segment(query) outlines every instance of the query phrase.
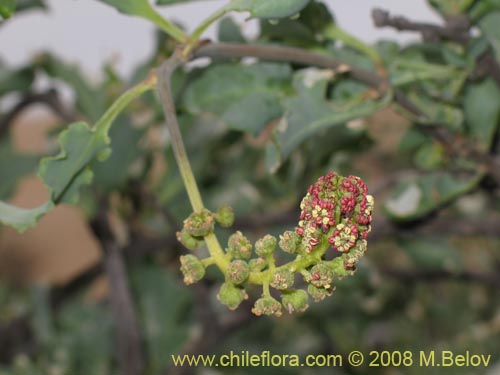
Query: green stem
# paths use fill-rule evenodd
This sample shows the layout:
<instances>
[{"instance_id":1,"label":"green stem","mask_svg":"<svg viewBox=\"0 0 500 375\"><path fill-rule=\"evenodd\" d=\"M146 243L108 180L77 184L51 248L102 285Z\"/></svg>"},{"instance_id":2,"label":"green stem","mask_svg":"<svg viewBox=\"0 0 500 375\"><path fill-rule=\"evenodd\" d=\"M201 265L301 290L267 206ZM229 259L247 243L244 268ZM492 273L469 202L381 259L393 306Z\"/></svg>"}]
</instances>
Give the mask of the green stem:
<instances>
[{"instance_id":1,"label":"green stem","mask_svg":"<svg viewBox=\"0 0 500 375\"><path fill-rule=\"evenodd\" d=\"M270 281L274 273L281 270L287 269L295 273L295 272L303 270L318 262L326 252L330 246L327 238L331 236L333 229L325 236L325 238L317 247L313 252L303 255L299 255L292 261L278 267L275 267L274 262L270 263L269 269L259 272L253 272L249 275L248 282L254 284L262 284L263 286Z\"/></svg>"},{"instance_id":2,"label":"green stem","mask_svg":"<svg viewBox=\"0 0 500 375\"><path fill-rule=\"evenodd\" d=\"M182 138L177 118L173 97L171 91L171 78L176 69L184 62L177 52L174 55L164 62L158 70L158 89L166 120L166 126L170 135L173 152L181 174L193 211L200 212L204 206L195 178L190 165ZM211 257L220 270L225 274L229 264L229 260L226 256L221 247L217 238L214 233L210 233L204 238Z\"/></svg>"},{"instance_id":3,"label":"green stem","mask_svg":"<svg viewBox=\"0 0 500 375\"><path fill-rule=\"evenodd\" d=\"M160 14L153 10L154 11L147 15L147 18L154 23L172 37L176 40L181 43L185 43L188 39L188 37L183 30L182 30L162 17Z\"/></svg>"},{"instance_id":4,"label":"green stem","mask_svg":"<svg viewBox=\"0 0 500 375\"><path fill-rule=\"evenodd\" d=\"M355 49L369 57L377 66L382 65L383 61L378 52L372 47L348 33L333 23L324 30L324 35L329 38L336 39L342 41L346 45L351 47Z\"/></svg>"},{"instance_id":5,"label":"green stem","mask_svg":"<svg viewBox=\"0 0 500 375\"><path fill-rule=\"evenodd\" d=\"M208 27L214 22L225 15L229 10L228 6L227 5L220 8L217 10L203 21L202 22L193 32L191 35L190 39L195 42L198 41L201 36Z\"/></svg>"},{"instance_id":6,"label":"green stem","mask_svg":"<svg viewBox=\"0 0 500 375\"><path fill-rule=\"evenodd\" d=\"M174 154L177 163L192 207L195 212L201 211L204 206L196 181L189 162L179 127L173 98L171 92L171 78L174 71L184 62L177 54L175 54L162 64L158 71L158 89L164 111L166 122L166 126L170 134L172 147Z\"/></svg>"},{"instance_id":7,"label":"green stem","mask_svg":"<svg viewBox=\"0 0 500 375\"><path fill-rule=\"evenodd\" d=\"M94 130L107 134L113 122L118 115L129 105L131 101L135 99L147 91L151 90L157 84L156 75L151 72L147 78L128 90L120 96L93 126Z\"/></svg>"}]
</instances>

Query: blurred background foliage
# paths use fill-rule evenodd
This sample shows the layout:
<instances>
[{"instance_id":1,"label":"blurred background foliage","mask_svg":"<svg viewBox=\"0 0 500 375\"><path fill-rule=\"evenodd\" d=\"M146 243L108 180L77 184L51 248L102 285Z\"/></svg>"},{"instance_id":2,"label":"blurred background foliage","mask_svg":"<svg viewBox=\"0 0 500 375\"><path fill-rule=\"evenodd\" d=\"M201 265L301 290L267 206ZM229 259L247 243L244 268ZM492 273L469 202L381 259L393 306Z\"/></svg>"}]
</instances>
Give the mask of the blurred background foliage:
<instances>
[{"instance_id":1,"label":"blurred background foliage","mask_svg":"<svg viewBox=\"0 0 500 375\"><path fill-rule=\"evenodd\" d=\"M207 206L212 209L229 203L238 215L235 226L254 240L267 233L277 234L297 224L299 202L309 185L329 170L362 176L377 201L368 253L354 277L339 282L333 297L312 306L303 314L273 318L257 318L249 313L251 302L231 313L214 298L222 278L215 271L200 284L188 288L182 284L177 255L186 252L175 240L175 232L191 210L163 126L163 113L154 94L145 95L120 116L111 132L113 154L105 163L93 162L94 182L82 192L78 206L103 249L107 247L98 226L103 214L109 216L126 264L127 280L137 316L146 374L176 373L169 358L172 353L219 353L270 350L275 353L312 354L348 353L352 350L448 350L493 355L490 368L426 368L429 374L500 374L500 192L499 188L500 46L500 2L492 0L429 0L429 4L442 15L442 25L419 24L378 10L373 13L376 24L420 33L422 40L405 46L386 40L370 46L349 39L335 28L335 17L321 1L311 1L299 16L277 22L262 19L255 43L298 47L330 56L391 79L391 92L381 93L347 73L287 63L239 59L215 61L179 70L174 77L174 90L181 127L193 168ZM31 285L6 275L0 279L0 375L66 374L118 374L116 343L119 318L105 292L96 298L92 291L99 276L106 273L106 249L102 260L60 285ZM0 63L0 199L9 200L22 177L33 174L42 155L19 152L11 140L13 119L34 103L46 105L59 117L59 126L47 133L52 154L57 152L56 134L76 118L95 122L124 89L140 80L174 51L175 42L158 32L156 52L129 77L120 77L110 65L104 67L105 79L93 85L76 67L44 53L25 66L12 67ZM219 22L218 38L220 42L249 43L231 17ZM363 374L367 368L272 369L275 374ZM421 374L421 367L404 368L371 368L373 374ZM15 18L24 11L45 6L39 1L18 1ZM212 369L210 373L239 374L262 373L263 369ZM48 91L36 91L33 83L41 77L52 85ZM412 113L394 98L401 94L418 109ZM56 87L62 86L74 93L70 101L61 100ZM13 9L1 8L0 13L6 19ZM202 367L187 373L208 373Z\"/></svg>"}]
</instances>

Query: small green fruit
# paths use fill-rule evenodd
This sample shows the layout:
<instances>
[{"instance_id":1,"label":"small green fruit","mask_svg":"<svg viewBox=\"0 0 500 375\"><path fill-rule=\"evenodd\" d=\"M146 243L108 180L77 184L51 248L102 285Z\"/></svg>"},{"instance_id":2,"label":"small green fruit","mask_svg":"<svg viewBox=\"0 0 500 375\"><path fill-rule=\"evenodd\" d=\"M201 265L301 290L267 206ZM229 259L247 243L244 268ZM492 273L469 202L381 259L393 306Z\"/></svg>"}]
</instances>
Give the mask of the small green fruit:
<instances>
[{"instance_id":1,"label":"small green fruit","mask_svg":"<svg viewBox=\"0 0 500 375\"><path fill-rule=\"evenodd\" d=\"M224 283L221 287L217 296L217 299L223 304L227 306L230 310L234 310L240 305L242 301L248 298L248 296L245 290L231 283Z\"/></svg>"},{"instance_id":2,"label":"small green fruit","mask_svg":"<svg viewBox=\"0 0 500 375\"><path fill-rule=\"evenodd\" d=\"M240 284L244 282L248 277L250 272L250 268L247 262L243 260L239 259L231 262L229 265L227 273L228 278L232 283L236 284Z\"/></svg>"},{"instance_id":3,"label":"small green fruit","mask_svg":"<svg viewBox=\"0 0 500 375\"><path fill-rule=\"evenodd\" d=\"M228 243L228 247L227 251L233 258L240 259L249 259L252 254L252 245L250 241L239 231L236 232L229 237Z\"/></svg>"},{"instance_id":4,"label":"small green fruit","mask_svg":"<svg viewBox=\"0 0 500 375\"><path fill-rule=\"evenodd\" d=\"M180 269L184 276L184 284L189 285L197 282L203 278L205 274L205 269L203 265L199 259L195 256L191 254L185 255L180 257L181 268Z\"/></svg>"},{"instance_id":5,"label":"small green fruit","mask_svg":"<svg viewBox=\"0 0 500 375\"><path fill-rule=\"evenodd\" d=\"M260 239L255 243L255 250L256 254L262 257L266 257L271 255L274 251L276 248L277 244L277 240L274 236L267 234L267 235Z\"/></svg>"},{"instance_id":6,"label":"small green fruit","mask_svg":"<svg viewBox=\"0 0 500 375\"><path fill-rule=\"evenodd\" d=\"M289 291L283 292L282 299L282 304L285 309L291 314L294 312L303 312L309 307L308 303L308 296L305 290L295 290L293 291Z\"/></svg>"},{"instance_id":7,"label":"small green fruit","mask_svg":"<svg viewBox=\"0 0 500 375\"><path fill-rule=\"evenodd\" d=\"M226 228L232 226L234 222L235 216L233 210L230 206L225 206L218 208L218 209L215 215L215 219L221 226Z\"/></svg>"}]
</instances>

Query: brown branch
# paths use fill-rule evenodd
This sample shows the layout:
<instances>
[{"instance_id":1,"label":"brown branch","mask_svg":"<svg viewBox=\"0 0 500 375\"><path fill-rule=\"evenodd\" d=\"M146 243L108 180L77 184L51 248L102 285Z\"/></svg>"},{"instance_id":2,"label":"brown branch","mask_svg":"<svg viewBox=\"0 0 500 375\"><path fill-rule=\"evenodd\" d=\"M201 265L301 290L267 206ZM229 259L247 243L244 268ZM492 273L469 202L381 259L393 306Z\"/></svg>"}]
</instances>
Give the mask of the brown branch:
<instances>
[{"instance_id":1,"label":"brown branch","mask_svg":"<svg viewBox=\"0 0 500 375\"><path fill-rule=\"evenodd\" d=\"M223 59L253 57L268 61L284 61L293 63L330 69L338 69L343 67L356 79L382 92L390 88L389 80L376 73L350 65L336 58L298 48L268 45L228 43L217 43L205 42L193 51L192 59L207 57L214 59ZM462 156L470 157L482 165L496 181L500 181L500 173L495 167L498 161L494 160L489 156L478 152L471 144L453 134L440 124L435 124L434 126L426 125L420 127L423 131L443 145L449 154L455 157ZM424 120L428 117L423 110L416 105L399 89L394 89L394 101L401 107L417 118Z\"/></svg>"},{"instance_id":2,"label":"brown branch","mask_svg":"<svg viewBox=\"0 0 500 375\"><path fill-rule=\"evenodd\" d=\"M466 16L453 17L447 20L446 26L442 26L428 23L415 22L401 16L391 16L389 12L381 9L373 9L372 16L375 26L380 27L391 27L401 31L412 31L421 33L423 40L431 42L439 42L444 39L454 41L463 45L467 45L471 41L471 36L470 32L471 24L469 20ZM475 70L472 74L472 78L482 77L489 74L495 81L500 88L500 65L496 60L492 48L489 48L479 59Z\"/></svg>"},{"instance_id":3,"label":"brown branch","mask_svg":"<svg viewBox=\"0 0 500 375\"><path fill-rule=\"evenodd\" d=\"M31 105L38 104L44 104L60 117L64 122L71 122L76 119L76 115L67 109L60 100L58 93L55 89L50 89L42 93L28 93L6 114L3 117L0 121L0 138L2 138L8 131L15 118Z\"/></svg>"},{"instance_id":4,"label":"brown branch","mask_svg":"<svg viewBox=\"0 0 500 375\"><path fill-rule=\"evenodd\" d=\"M122 252L115 239L106 212L101 212L91 223L91 227L96 237L100 242L104 256L104 268L108 277L110 290L109 295L112 313L114 317L115 325L115 334L117 349L117 362L119 369L121 375L141 375L144 368L144 360L141 345L141 337L138 323L131 295L129 289L126 270Z\"/></svg>"},{"instance_id":5,"label":"brown branch","mask_svg":"<svg viewBox=\"0 0 500 375\"><path fill-rule=\"evenodd\" d=\"M471 26L469 20L465 17L456 17L449 20L445 26L442 26L429 23L415 22L401 16L391 16L388 11L377 8L372 10L372 18L376 27L392 27L399 31L410 31L419 32L425 41L438 42L444 39L454 41L464 45L470 40L469 30Z\"/></svg>"},{"instance_id":6,"label":"brown branch","mask_svg":"<svg viewBox=\"0 0 500 375\"><path fill-rule=\"evenodd\" d=\"M193 53L193 59L205 57L214 58L234 58L253 57L269 61L285 61L306 66L314 66L336 70L347 70L352 77L380 91L385 91L388 87L388 83L387 79L373 72L348 64L341 60L330 56L313 52L298 48L255 44L219 43L213 43L209 42L200 45Z\"/></svg>"}]
</instances>

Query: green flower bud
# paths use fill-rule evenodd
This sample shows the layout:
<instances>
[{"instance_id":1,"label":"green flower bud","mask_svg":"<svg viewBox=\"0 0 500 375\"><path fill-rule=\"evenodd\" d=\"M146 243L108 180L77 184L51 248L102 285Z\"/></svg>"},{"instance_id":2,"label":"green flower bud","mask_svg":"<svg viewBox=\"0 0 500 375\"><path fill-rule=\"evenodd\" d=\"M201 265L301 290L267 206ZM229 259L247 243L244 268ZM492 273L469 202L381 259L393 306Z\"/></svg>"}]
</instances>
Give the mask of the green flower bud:
<instances>
[{"instance_id":1,"label":"green flower bud","mask_svg":"<svg viewBox=\"0 0 500 375\"><path fill-rule=\"evenodd\" d=\"M205 269L201 261L195 256L190 254L186 255L180 257L181 268L180 269L184 276L184 284L189 285L197 282L203 278L205 274Z\"/></svg>"},{"instance_id":2,"label":"green flower bud","mask_svg":"<svg viewBox=\"0 0 500 375\"><path fill-rule=\"evenodd\" d=\"M307 290L307 291L314 301L314 302L318 302L321 301L327 297L331 295L334 289L331 289L319 288L311 284L309 284Z\"/></svg>"},{"instance_id":3,"label":"green flower bud","mask_svg":"<svg viewBox=\"0 0 500 375\"><path fill-rule=\"evenodd\" d=\"M280 237L279 245L282 250L288 253L296 253L298 249L300 241L300 237L299 236L296 232L290 231L285 231Z\"/></svg>"},{"instance_id":4,"label":"green flower bud","mask_svg":"<svg viewBox=\"0 0 500 375\"><path fill-rule=\"evenodd\" d=\"M270 284L272 287L281 290L288 289L292 287L294 283L294 274L290 270L285 268L286 269L279 270L274 273L272 280Z\"/></svg>"},{"instance_id":5,"label":"green flower bud","mask_svg":"<svg viewBox=\"0 0 500 375\"><path fill-rule=\"evenodd\" d=\"M234 310L240 305L242 301L248 298L248 296L245 290L231 283L223 283L217 295L217 299L223 304L227 306L230 310Z\"/></svg>"},{"instance_id":6,"label":"green flower bud","mask_svg":"<svg viewBox=\"0 0 500 375\"><path fill-rule=\"evenodd\" d=\"M259 272L263 270L266 266L267 265L267 261L264 258L260 257L259 258L255 258L250 260L249 263L250 271L253 272Z\"/></svg>"},{"instance_id":7,"label":"green flower bud","mask_svg":"<svg viewBox=\"0 0 500 375\"><path fill-rule=\"evenodd\" d=\"M235 216L233 210L230 206L222 206L224 207L219 207L215 215L215 219L221 226L226 228L231 226L233 225Z\"/></svg>"},{"instance_id":8,"label":"green flower bud","mask_svg":"<svg viewBox=\"0 0 500 375\"><path fill-rule=\"evenodd\" d=\"M308 296L305 290L295 290L293 291L289 291L283 292L282 299L282 304L285 309L291 314L294 312L303 312L310 306L307 304L308 300Z\"/></svg>"},{"instance_id":9,"label":"green flower bud","mask_svg":"<svg viewBox=\"0 0 500 375\"><path fill-rule=\"evenodd\" d=\"M275 299L271 297L262 297L256 301L252 311L255 315L259 316L264 315L274 315L278 317L282 315L281 304Z\"/></svg>"},{"instance_id":10,"label":"green flower bud","mask_svg":"<svg viewBox=\"0 0 500 375\"><path fill-rule=\"evenodd\" d=\"M228 247L227 251L233 258L240 259L250 259L252 252L252 245L248 239L239 231L236 232L229 237L228 243Z\"/></svg>"},{"instance_id":11,"label":"green flower bud","mask_svg":"<svg viewBox=\"0 0 500 375\"><path fill-rule=\"evenodd\" d=\"M203 211L192 213L184 222L184 228L191 236L198 237L203 237L207 235L214 230L214 217L212 213L206 209L201 210Z\"/></svg>"},{"instance_id":12,"label":"green flower bud","mask_svg":"<svg viewBox=\"0 0 500 375\"><path fill-rule=\"evenodd\" d=\"M255 250L256 254L262 257L266 257L270 255L274 252L275 249L277 244L277 240L274 236L267 234L267 235L260 239L255 243Z\"/></svg>"},{"instance_id":13,"label":"green flower bud","mask_svg":"<svg viewBox=\"0 0 500 375\"><path fill-rule=\"evenodd\" d=\"M178 241L188 249L191 250L195 250L199 248L203 242L192 236L189 232L184 229L182 229L182 231L176 233L176 237Z\"/></svg>"},{"instance_id":14,"label":"green flower bud","mask_svg":"<svg viewBox=\"0 0 500 375\"><path fill-rule=\"evenodd\" d=\"M334 277L333 271L330 267L323 263L319 263L312 267L310 271L306 277L306 281L313 285L317 287L322 287L329 288L333 280L333 275Z\"/></svg>"},{"instance_id":15,"label":"green flower bud","mask_svg":"<svg viewBox=\"0 0 500 375\"><path fill-rule=\"evenodd\" d=\"M227 272L228 279L235 284L240 284L244 282L248 277L250 272L250 268L247 262L243 260L238 259L231 262L229 265Z\"/></svg>"}]
</instances>

